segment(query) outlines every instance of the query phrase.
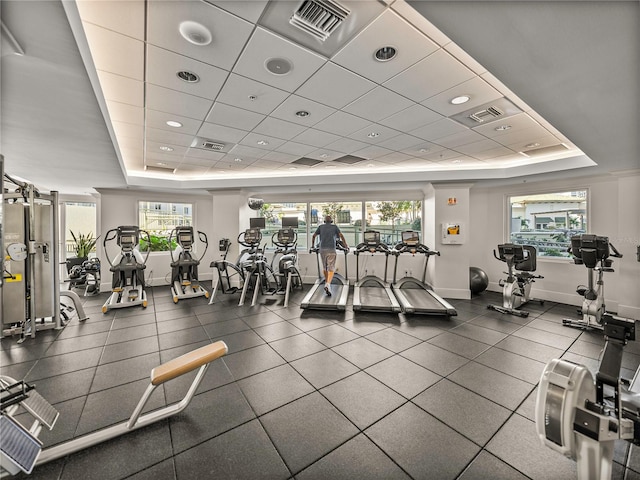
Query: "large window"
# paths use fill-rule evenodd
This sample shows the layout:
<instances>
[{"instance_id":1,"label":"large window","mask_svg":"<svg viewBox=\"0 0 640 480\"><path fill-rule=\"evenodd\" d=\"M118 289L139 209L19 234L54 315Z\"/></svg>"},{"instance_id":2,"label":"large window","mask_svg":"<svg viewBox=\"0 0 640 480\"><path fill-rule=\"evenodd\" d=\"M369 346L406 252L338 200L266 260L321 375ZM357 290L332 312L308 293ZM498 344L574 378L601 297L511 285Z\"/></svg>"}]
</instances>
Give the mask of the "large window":
<instances>
[{"instance_id":1,"label":"large window","mask_svg":"<svg viewBox=\"0 0 640 480\"><path fill-rule=\"evenodd\" d=\"M79 247L78 242L87 244L92 243L96 236L96 204L91 202L65 202L63 215L64 221L64 227L65 259L77 256ZM87 252L89 256L95 256L95 245ZM86 256L84 252L80 256Z\"/></svg>"},{"instance_id":2,"label":"large window","mask_svg":"<svg viewBox=\"0 0 640 480\"><path fill-rule=\"evenodd\" d=\"M573 191L515 196L509 197L510 217L511 221L509 228L510 239L512 243L532 245L536 247L539 257L571 257L568 252L571 236L587 232L587 191L583 190Z\"/></svg>"},{"instance_id":3,"label":"large window","mask_svg":"<svg viewBox=\"0 0 640 480\"><path fill-rule=\"evenodd\" d=\"M139 201L139 227L147 231L151 234L160 235L167 235L177 226L183 225L188 226L193 224L192 214L194 205L185 203L166 203L143 201Z\"/></svg>"},{"instance_id":4,"label":"large window","mask_svg":"<svg viewBox=\"0 0 640 480\"><path fill-rule=\"evenodd\" d=\"M307 249L306 225L307 223L307 203L265 203L261 209L257 216L261 216L265 218L266 228L262 231L263 239L269 242L273 234L282 228L282 222L285 217L289 219L297 218L299 228L295 229L298 236L297 245L297 250L303 250Z\"/></svg>"},{"instance_id":5,"label":"large window","mask_svg":"<svg viewBox=\"0 0 640 480\"><path fill-rule=\"evenodd\" d=\"M373 229L381 232L381 237L384 243L388 245L396 245L401 239L401 232L408 230L412 230L421 231L421 201L369 201L365 203L366 213L366 223L367 228Z\"/></svg>"},{"instance_id":6,"label":"large window","mask_svg":"<svg viewBox=\"0 0 640 480\"><path fill-rule=\"evenodd\" d=\"M339 227L345 238L349 246L354 246L361 242L362 234L362 202L319 202L310 204L311 219L310 228L310 233L313 234L319 225L323 222L326 215L331 215L335 224Z\"/></svg>"}]
</instances>

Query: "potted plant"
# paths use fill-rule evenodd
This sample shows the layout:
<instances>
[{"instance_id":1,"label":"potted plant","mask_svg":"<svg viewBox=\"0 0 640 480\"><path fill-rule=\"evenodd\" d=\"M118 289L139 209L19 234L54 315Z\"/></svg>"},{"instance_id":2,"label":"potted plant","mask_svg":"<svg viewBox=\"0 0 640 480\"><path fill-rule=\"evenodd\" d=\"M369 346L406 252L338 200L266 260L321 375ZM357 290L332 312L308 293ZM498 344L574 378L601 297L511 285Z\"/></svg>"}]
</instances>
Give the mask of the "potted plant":
<instances>
[{"instance_id":1,"label":"potted plant","mask_svg":"<svg viewBox=\"0 0 640 480\"><path fill-rule=\"evenodd\" d=\"M82 265L83 262L87 260L89 254L95 247L98 238L94 238L92 232L86 235L81 233L75 233L71 230L70 232L74 242L74 247L75 257L66 258L67 271L70 271L73 266L78 265Z\"/></svg>"}]
</instances>

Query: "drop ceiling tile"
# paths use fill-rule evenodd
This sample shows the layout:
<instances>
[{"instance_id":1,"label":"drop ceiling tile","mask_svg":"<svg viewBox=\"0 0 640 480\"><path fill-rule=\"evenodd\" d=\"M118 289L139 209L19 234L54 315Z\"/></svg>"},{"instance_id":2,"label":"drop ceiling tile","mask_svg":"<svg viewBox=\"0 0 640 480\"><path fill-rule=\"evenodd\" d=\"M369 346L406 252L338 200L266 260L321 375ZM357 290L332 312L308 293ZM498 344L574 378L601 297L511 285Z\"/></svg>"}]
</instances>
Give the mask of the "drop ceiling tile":
<instances>
[{"instance_id":1,"label":"drop ceiling tile","mask_svg":"<svg viewBox=\"0 0 640 480\"><path fill-rule=\"evenodd\" d=\"M244 137L240 143L243 145L249 146L265 150L274 150L285 143L285 140L278 138L269 136L265 134L255 133L257 132L251 132ZM263 144L264 141L267 144Z\"/></svg>"},{"instance_id":2,"label":"drop ceiling tile","mask_svg":"<svg viewBox=\"0 0 640 480\"><path fill-rule=\"evenodd\" d=\"M393 152L386 155L376 158L376 161L381 162L387 164L396 164L403 161L409 160L413 157L400 152Z\"/></svg>"},{"instance_id":3,"label":"drop ceiling tile","mask_svg":"<svg viewBox=\"0 0 640 480\"><path fill-rule=\"evenodd\" d=\"M144 85L142 81L100 70L96 70L98 75L103 94L106 100L118 102L140 107L144 107Z\"/></svg>"},{"instance_id":4,"label":"drop ceiling tile","mask_svg":"<svg viewBox=\"0 0 640 480\"><path fill-rule=\"evenodd\" d=\"M146 127L145 132L145 137L147 141L151 141L164 142L173 145L185 146L186 147L190 146L194 138L194 135L175 132L170 132L165 130Z\"/></svg>"},{"instance_id":5,"label":"drop ceiling tile","mask_svg":"<svg viewBox=\"0 0 640 480\"><path fill-rule=\"evenodd\" d=\"M146 111L145 120L146 126L168 131L173 133L188 134L195 135L202 124L202 120L197 120L190 118L179 116L170 113L157 111L147 108ZM183 126L178 128L169 126L166 122L171 120L180 122Z\"/></svg>"},{"instance_id":6,"label":"drop ceiling tile","mask_svg":"<svg viewBox=\"0 0 640 480\"><path fill-rule=\"evenodd\" d=\"M468 130L437 138L432 140L432 142L445 147L454 149L454 148L475 142L479 142L487 138L473 131L468 129Z\"/></svg>"},{"instance_id":7,"label":"drop ceiling tile","mask_svg":"<svg viewBox=\"0 0 640 480\"><path fill-rule=\"evenodd\" d=\"M392 10L386 10L333 57L332 61L344 67L378 83L382 83L439 48L430 39L414 28ZM374 56L377 49L386 46L393 46L397 51L396 57L388 61L382 62L376 60Z\"/></svg>"},{"instance_id":8,"label":"drop ceiling tile","mask_svg":"<svg viewBox=\"0 0 640 480\"><path fill-rule=\"evenodd\" d=\"M300 143L294 142L289 141L280 146L276 150L277 152L281 152L297 156L299 157L304 156L316 149L316 147Z\"/></svg>"},{"instance_id":9,"label":"drop ceiling tile","mask_svg":"<svg viewBox=\"0 0 640 480\"><path fill-rule=\"evenodd\" d=\"M323 104L339 109L350 103L366 93L376 87L375 83L370 81L331 62L329 62L324 65L295 92L297 94Z\"/></svg>"},{"instance_id":10,"label":"drop ceiling tile","mask_svg":"<svg viewBox=\"0 0 640 480\"><path fill-rule=\"evenodd\" d=\"M318 148L323 147L333 142L334 142L341 138L337 135L310 128L293 139L297 143L301 143L310 145Z\"/></svg>"},{"instance_id":11,"label":"drop ceiling tile","mask_svg":"<svg viewBox=\"0 0 640 480\"><path fill-rule=\"evenodd\" d=\"M233 73L231 73L227 81L218 96L217 101L255 112L267 115L271 112L289 96L289 93L270 86Z\"/></svg>"},{"instance_id":12,"label":"drop ceiling tile","mask_svg":"<svg viewBox=\"0 0 640 480\"><path fill-rule=\"evenodd\" d=\"M541 138L549 137L558 138L554 136L551 136L549 132L542 127L538 126L530 129L518 130L512 132L509 130L506 134L492 137L497 142L503 145L521 144L524 145L537 142ZM554 143L561 143L559 140Z\"/></svg>"},{"instance_id":13,"label":"drop ceiling tile","mask_svg":"<svg viewBox=\"0 0 640 480\"><path fill-rule=\"evenodd\" d=\"M223 158L225 154L224 152L220 152L205 150L197 148L189 148L186 154L185 153L185 158L193 158L194 160L189 161L194 161L196 159L209 162L209 164L216 162Z\"/></svg>"},{"instance_id":14,"label":"drop ceiling tile","mask_svg":"<svg viewBox=\"0 0 640 480\"><path fill-rule=\"evenodd\" d=\"M220 141L224 143L228 143L233 144L237 143L245 137L248 132L241 130L220 125L213 124L204 122L198 132L198 137Z\"/></svg>"},{"instance_id":15,"label":"drop ceiling tile","mask_svg":"<svg viewBox=\"0 0 640 480\"><path fill-rule=\"evenodd\" d=\"M457 151L466 155L472 155L481 152L495 149L504 148L501 145L494 141L489 139L483 138L483 139L469 143L460 145L454 148Z\"/></svg>"},{"instance_id":16,"label":"drop ceiling tile","mask_svg":"<svg viewBox=\"0 0 640 480\"><path fill-rule=\"evenodd\" d=\"M343 110L366 119L377 122L411 106L413 103L409 100L383 87L377 87L350 104L343 108Z\"/></svg>"},{"instance_id":17,"label":"drop ceiling tile","mask_svg":"<svg viewBox=\"0 0 640 480\"><path fill-rule=\"evenodd\" d=\"M323 120L336 111L335 109L297 95L291 95L278 107L269 116L308 127L312 126ZM305 111L310 114L305 117L296 116L296 112Z\"/></svg>"},{"instance_id":18,"label":"drop ceiling tile","mask_svg":"<svg viewBox=\"0 0 640 480\"><path fill-rule=\"evenodd\" d=\"M117 138L128 137L137 139L142 140L144 137L144 126L124 122L112 121L111 122L114 128L115 133Z\"/></svg>"},{"instance_id":19,"label":"drop ceiling tile","mask_svg":"<svg viewBox=\"0 0 640 480\"><path fill-rule=\"evenodd\" d=\"M213 102L202 98L180 92L151 84L147 84L146 93L146 106L151 109L174 114L195 119L203 119L207 114Z\"/></svg>"},{"instance_id":20,"label":"drop ceiling tile","mask_svg":"<svg viewBox=\"0 0 640 480\"><path fill-rule=\"evenodd\" d=\"M147 45L147 59L146 82L201 97L214 100L222 87L229 73L222 69L152 45ZM176 74L182 71L187 71L195 74L199 77L199 81L190 83L180 79Z\"/></svg>"},{"instance_id":21,"label":"drop ceiling tile","mask_svg":"<svg viewBox=\"0 0 640 480\"><path fill-rule=\"evenodd\" d=\"M223 157L220 163L225 164L230 168L245 168L254 163L259 159L247 156L240 156L233 154L229 153Z\"/></svg>"},{"instance_id":22,"label":"drop ceiling tile","mask_svg":"<svg viewBox=\"0 0 640 480\"><path fill-rule=\"evenodd\" d=\"M256 127L266 117L264 115L232 106L222 103L216 102L204 121L242 130L249 131Z\"/></svg>"},{"instance_id":23,"label":"drop ceiling tile","mask_svg":"<svg viewBox=\"0 0 640 480\"><path fill-rule=\"evenodd\" d=\"M501 98L502 94L488 84L480 77L473 78L453 87L422 102L423 105L445 116L451 116L472 108ZM451 104L450 100L461 95L469 95L470 100L464 104L458 105Z\"/></svg>"},{"instance_id":24,"label":"drop ceiling tile","mask_svg":"<svg viewBox=\"0 0 640 480\"><path fill-rule=\"evenodd\" d=\"M507 147L517 152L520 151L524 151L536 148L541 148L556 145L560 143L559 139L551 135L547 135L547 136L535 138L530 138L525 141L517 142L505 145Z\"/></svg>"},{"instance_id":25,"label":"drop ceiling tile","mask_svg":"<svg viewBox=\"0 0 640 480\"><path fill-rule=\"evenodd\" d=\"M290 140L307 129L307 127L275 118L271 117L266 117L253 131L256 133L278 138L286 140Z\"/></svg>"},{"instance_id":26,"label":"drop ceiling tile","mask_svg":"<svg viewBox=\"0 0 640 480\"><path fill-rule=\"evenodd\" d=\"M211 3L229 12L253 23L256 23L264 10L265 6L268 4L268 0L254 0L248 1L226 0L207 0Z\"/></svg>"},{"instance_id":27,"label":"drop ceiling tile","mask_svg":"<svg viewBox=\"0 0 640 480\"><path fill-rule=\"evenodd\" d=\"M327 148L333 150L341 152L345 154L350 154L356 151L367 147L369 145L363 142L348 138L341 138L341 139L331 143L327 145Z\"/></svg>"},{"instance_id":28,"label":"drop ceiling tile","mask_svg":"<svg viewBox=\"0 0 640 480\"><path fill-rule=\"evenodd\" d=\"M287 165L291 162L283 162L273 161L267 160L263 158L258 160L252 164L252 167L268 170L279 169L285 165L289 166ZM299 157L294 157L295 160Z\"/></svg>"},{"instance_id":29,"label":"drop ceiling tile","mask_svg":"<svg viewBox=\"0 0 640 480\"><path fill-rule=\"evenodd\" d=\"M470 130L468 128L450 119L445 118L425 126L420 127L414 130L409 131L410 134L429 141L449 135Z\"/></svg>"},{"instance_id":30,"label":"drop ceiling tile","mask_svg":"<svg viewBox=\"0 0 640 480\"><path fill-rule=\"evenodd\" d=\"M427 99L474 77L474 73L444 50L440 49L411 67L384 83L384 86L398 93L419 103Z\"/></svg>"},{"instance_id":31,"label":"drop ceiling tile","mask_svg":"<svg viewBox=\"0 0 640 480\"><path fill-rule=\"evenodd\" d=\"M163 154L168 154L182 157L186 152L189 146L184 146L173 144L169 142L161 141L151 141L147 138L146 145L146 151L147 159L151 152ZM170 152L166 152L161 149L161 147L168 147L174 149Z\"/></svg>"},{"instance_id":32,"label":"drop ceiling tile","mask_svg":"<svg viewBox=\"0 0 640 480\"><path fill-rule=\"evenodd\" d=\"M236 145L228 152L231 154L244 158L244 157L258 159L269 153L267 150L249 146L243 145Z\"/></svg>"},{"instance_id":33,"label":"drop ceiling tile","mask_svg":"<svg viewBox=\"0 0 640 480\"><path fill-rule=\"evenodd\" d=\"M236 61L252 31L253 25L248 22L205 2L179 1L154 1L148 3L147 39L149 43L223 69L230 70ZM196 22L208 28L213 38L210 44L204 46L193 44L181 36L179 29L181 23L187 21Z\"/></svg>"},{"instance_id":34,"label":"drop ceiling tile","mask_svg":"<svg viewBox=\"0 0 640 480\"><path fill-rule=\"evenodd\" d=\"M370 159L375 159L389 154L393 152L388 149L381 147L377 145L371 145L367 147L357 151L351 154L360 157Z\"/></svg>"},{"instance_id":35,"label":"drop ceiling tile","mask_svg":"<svg viewBox=\"0 0 640 480\"><path fill-rule=\"evenodd\" d=\"M444 45L444 49L452 55L458 60L469 68L477 75L481 75L487 72L486 68L485 68L470 55L454 42L450 42Z\"/></svg>"},{"instance_id":36,"label":"drop ceiling tile","mask_svg":"<svg viewBox=\"0 0 640 480\"><path fill-rule=\"evenodd\" d=\"M370 144L379 144L392 138L400 134L400 132L381 125L372 123L365 127L347 136L349 137Z\"/></svg>"},{"instance_id":37,"label":"drop ceiling tile","mask_svg":"<svg viewBox=\"0 0 640 480\"><path fill-rule=\"evenodd\" d=\"M400 131L410 131L422 126L430 124L443 118L443 116L419 104L412 104L411 106L395 114L381 120L378 123Z\"/></svg>"},{"instance_id":38,"label":"drop ceiling tile","mask_svg":"<svg viewBox=\"0 0 640 480\"><path fill-rule=\"evenodd\" d=\"M82 0L76 2L81 17L83 22L88 22L105 28L140 40L144 40L144 30L145 0L129 0L125 2L120 0L112 1L101 0L103 1Z\"/></svg>"},{"instance_id":39,"label":"drop ceiling tile","mask_svg":"<svg viewBox=\"0 0 640 480\"><path fill-rule=\"evenodd\" d=\"M305 157L322 161L323 162L328 162L339 158L345 155L343 152L336 151L325 148L321 148L312 152Z\"/></svg>"},{"instance_id":40,"label":"drop ceiling tile","mask_svg":"<svg viewBox=\"0 0 640 480\"><path fill-rule=\"evenodd\" d=\"M260 159L263 160L268 160L270 163L275 164L289 163L299 158L299 155L293 155L277 151L269 152Z\"/></svg>"},{"instance_id":41,"label":"drop ceiling tile","mask_svg":"<svg viewBox=\"0 0 640 480\"><path fill-rule=\"evenodd\" d=\"M428 155L431 155L437 152L444 150L445 148L439 145L429 142L423 142L419 144L405 149L399 149L404 153L416 157L424 158Z\"/></svg>"},{"instance_id":42,"label":"drop ceiling tile","mask_svg":"<svg viewBox=\"0 0 640 480\"><path fill-rule=\"evenodd\" d=\"M457 158L461 156L461 154L455 151L447 149L444 149L439 151L427 154L421 158L423 158L430 161L439 162Z\"/></svg>"},{"instance_id":43,"label":"drop ceiling tile","mask_svg":"<svg viewBox=\"0 0 640 480\"><path fill-rule=\"evenodd\" d=\"M106 101L110 119L114 121L122 122L139 125L144 125L144 112L143 108L134 106L128 104L110 101Z\"/></svg>"},{"instance_id":44,"label":"drop ceiling tile","mask_svg":"<svg viewBox=\"0 0 640 480\"><path fill-rule=\"evenodd\" d=\"M144 141L140 138L136 138L123 136L117 138L118 146L120 150L128 148L131 149L140 149L141 153L144 146Z\"/></svg>"},{"instance_id":45,"label":"drop ceiling tile","mask_svg":"<svg viewBox=\"0 0 640 480\"><path fill-rule=\"evenodd\" d=\"M313 128L338 135L347 135L363 128L370 124L368 120L340 111L338 111L331 115L324 120L316 124Z\"/></svg>"},{"instance_id":46,"label":"drop ceiling tile","mask_svg":"<svg viewBox=\"0 0 640 480\"><path fill-rule=\"evenodd\" d=\"M158 151L152 151L145 154L145 163L148 165L166 166L170 166L174 167L182 161L182 155L177 155L169 154Z\"/></svg>"},{"instance_id":47,"label":"drop ceiling tile","mask_svg":"<svg viewBox=\"0 0 640 480\"><path fill-rule=\"evenodd\" d=\"M286 91L292 92L300 86L324 64L326 60L322 57L260 27L257 27L242 54L233 69L234 72ZM292 66L291 70L285 74L276 75L267 70L266 65L267 61L275 58L281 58L289 61Z\"/></svg>"},{"instance_id":48,"label":"drop ceiling tile","mask_svg":"<svg viewBox=\"0 0 640 480\"><path fill-rule=\"evenodd\" d=\"M436 169L440 165L436 162L434 162L421 158L417 158L413 157L406 160L401 161L396 163L396 165L409 169L415 169L419 170L426 169Z\"/></svg>"},{"instance_id":49,"label":"drop ceiling tile","mask_svg":"<svg viewBox=\"0 0 640 480\"><path fill-rule=\"evenodd\" d=\"M175 174L178 175L184 174L188 176L199 175L205 174L209 168L205 167L183 163L176 168Z\"/></svg>"},{"instance_id":50,"label":"drop ceiling tile","mask_svg":"<svg viewBox=\"0 0 640 480\"><path fill-rule=\"evenodd\" d=\"M515 152L503 146L499 146L499 147L492 149L474 153L461 152L463 153L467 153L467 155L478 160L485 161L493 161L497 158L504 158L515 155Z\"/></svg>"},{"instance_id":51,"label":"drop ceiling tile","mask_svg":"<svg viewBox=\"0 0 640 480\"><path fill-rule=\"evenodd\" d=\"M485 162L468 157L464 156L457 155L457 156L436 162L443 167L448 167L448 169L457 169L464 170L472 168L487 168L489 165Z\"/></svg>"},{"instance_id":52,"label":"drop ceiling tile","mask_svg":"<svg viewBox=\"0 0 640 480\"><path fill-rule=\"evenodd\" d=\"M93 63L97 69L132 78L140 81L144 80L144 43L141 41L92 24L84 22L83 25L87 39L91 52ZM122 52L128 52L124 56Z\"/></svg>"},{"instance_id":53,"label":"drop ceiling tile","mask_svg":"<svg viewBox=\"0 0 640 480\"><path fill-rule=\"evenodd\" d=\"M416 28L438 45L443 46L451 42L449 38L410 5L406 2L401 1L399 2L394 2L391 7L395 11L414 26Z\"/></svg>"},{"instance_id":54,"label":"drop ceiling tile","mask_svg":"<svg viewBox=\"0 0 640 480\"><path fill-rule=\"evenodd\" d=\"M407 134L399 134L389 139L379 143L379 145L392 150L397 150L401 151L415 146L424 143L424 140Z\"/></svg>"},{"instance_id":55,"label":"drop ceiling tile","mask_svg":"<svg viewBox=\"0 0 640 480\"><path fill-rule=\"evenodd\" d=\"M216 158L204 158L196 157L189 155L184 155L182 164L196 165L206 167L211 167L226 154L219 152L210 152L215 153L220 157ZM195 150L194 148L189 150Z\"/></svg>"},{"instance_id":56,"label":"drop ceiling tile","mask_svg":"<svg viewBox=\"0 0 640 480\"><path fill-rule=\"evenodd\" d=\"M540 124L532 118L526 113L522 112L499 121L495 121L485 125L479 125L473 128L473 130L487 137L495 137L513 134L515 132L519 132L531 129L536 129L541 128ZM501 131L495 129L502 125L507 125L511 128Z\"/></svg>"}]
</instances>

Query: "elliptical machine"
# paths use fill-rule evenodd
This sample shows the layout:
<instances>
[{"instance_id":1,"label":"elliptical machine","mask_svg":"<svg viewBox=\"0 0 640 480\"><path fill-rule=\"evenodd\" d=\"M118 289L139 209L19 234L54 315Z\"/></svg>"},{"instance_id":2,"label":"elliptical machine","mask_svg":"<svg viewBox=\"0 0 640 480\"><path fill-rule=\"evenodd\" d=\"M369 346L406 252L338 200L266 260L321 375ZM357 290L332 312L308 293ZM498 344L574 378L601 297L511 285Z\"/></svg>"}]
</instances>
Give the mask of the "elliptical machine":
<instances>
[{"instance_id":1,"label":"elliptical machine","mask_svg":"<svg viewBox=\"0 0 640 480\"><path fill-rule=\"evenodd\" d=\"M194 241L194 231L192 226L178 226L171 231L168 242L170 250L172 273L171 287L173 300L176 304L180 299L204 296L209 299L209 292L199 284L198 277L198 267L208 248L208 240L205 233L198 231L198 238L204 245L204 250L202 254L199 258L192 257ZM172 241L174 237L178 245L175 251L171 250ZM177 259L173 256L177 251Z\"/></svg>"},{"instance_id":2,"label":"elliptical machine","mask_svg":"<svg viewBox=\"0 0 640 480\"><path fill-rule=\"evenodd\" d=\"M147 307L147 298L144 289L144 272L150 251L149 247L144 258L138 249L141 234L145 234L147 243L151 244L149 233L134 226L120 226L108 231L104 237L103 244L105 255L110 266L110 270L113 274L112 279L112 293L102 307L102 312L106 313L110 308L120 308L141 305L143 309ZM115 240L122 251L112 261L108 255L107 242Z\"/></svg>"},{"instance_id":3,"label":"elliptical machine","mask_svg":"<svg viewBox=\"0 0 640 480\"><path fill-rule=\"evenodd\" d=\"M543 371L537 393L535 415L536 429L542 444L577 461L578 480L606 480L611 479L615 440L622 439L636 444L640 443L640 389L639 368L631 382L620 377L624 345L635 340L635 321L605 313L602 317L602 328L604 332L605 342L600 364L595 380L587 367L561 359L555 359L548 363Z\"/></svg>"},{"instance_id":4,"label":"elliptical machine","mask_svg":"<svg viewBox=\"0 0 640 480\"><path fill-rule=\"evenodd\" d=\"M588 286L579 285L575 291L584 298L582 306L578 311L583 317L579 320L567 318L563 319L563 325L587 329L591 328L602 330L602 318L606 311L604 300L604 281L603 276L605 272L615 272L612 267L613 261L609 257L623 258L613 245L609 243L608 237L586 234L572 236L569 252L572 254L575 264L584 264L588 271ZM594 286L594 272L597 272L597 279Z\"/></svg>"},{"instance_id":5,"label":"elliptical machine","mask_svg":"<svg viewBox=\"0 0 640 480\"><path fill-rule=\"evenodd\" d=\"M502 306L489 304L487 308L501 312L524 317L529 315L528 311L517 309L530 301L537 301L543 304L544 300L530 298L531 285L536 279L545 277L530 273L536 271L536 266L537 252L535 247L528 245L522 245L510 243L498 245L498 254L493 250L494 257L499 260L506 263L508 268L506 280L500 279L499 284L503 289L503 302Z\"/></svg>"}]
</instances>

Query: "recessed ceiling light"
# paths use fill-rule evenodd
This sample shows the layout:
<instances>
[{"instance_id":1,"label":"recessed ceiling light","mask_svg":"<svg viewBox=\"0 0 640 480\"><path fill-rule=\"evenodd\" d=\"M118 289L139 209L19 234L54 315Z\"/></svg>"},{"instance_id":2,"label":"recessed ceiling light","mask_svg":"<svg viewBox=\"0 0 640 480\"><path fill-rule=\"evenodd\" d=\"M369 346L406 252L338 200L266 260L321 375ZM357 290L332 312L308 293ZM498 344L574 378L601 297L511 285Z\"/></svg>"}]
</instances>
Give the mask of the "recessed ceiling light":
<instances>
[{"instance_id":1,"label":"recessed ceiling light","mask_svg":"<svg viewBox=\"0 0 640 480\"><path fill-rule=\"evenodd\" d=\"M258 143L256 144L261 145L269 145L269 142L265 140L260 140L256 142Z\"/></svg>"},{"instance_id":2,"label":"recessed ceiling light","mask_svg":"<svg viewBox=\"0 0 640 480\"><path fill-rule=\"evenodd\" d=\"M328 158L329 156L328 154L324 153L319 156L322 158Z\"/></svg>"},{"instance_id":3,"label":"recessed ceiling light","mask_svg":"<svg viewBox=\"0 0 640 480\"><path fill-rule=\"evenodd\" d=\"M532 148L539 147L540 145L540 143L536 142L534 143L532 143L525 145L525 148Z\"/></svg>"},{"instance_id":4,"label":"recessed ceiling light","mask_svg":"<svg viewBox=\"0 0 640 480\"><path fill-rule=\"evenodd\" d=\"M255 101L257 98L257 96L255 95L249 95L248 98L250 101Z\"/></svg>"},{"instance_id":5,"label":"recessed ceiling light","mask_svg":"<svg viewBox=\"0 0 640 480\"><path fill-rule=\"evenodd\" d=\"M392 59L396 56L397 52L396 48L391 46L383 46L374 52L374 57L377 61L384 62L388 61Z\"/></svg>"},{"instance_id":6,"label":"recessed ceiling light","mask_svg":"<svg viewBox=\"0 0 640 480\"><path fill-rule=\"evenodd\" d=\"M463 160L457 159L453 159L451 163L455 164L459 164L463 163Z\"/></svg>"},{"instance_id":7,"label":"recessed ceiling light","mask_svg":"<svg viewBox=\"0 0 640 480\"><path fill-rule=\"evenodd\" d=\"M235 158L234 161L238 163L242 162L242 159L240 158Z\"/></svg>"},{"instance_id":8,"label":"recessed ceiling light","mask_svg":"<svg viewBox=\"0 0 640 480\"><path fill-rule=\"evenodd\" d=\"M183 124L177 121L169 120L170 121L166 121L166 124L171 127L178 128L182 127L183 125Z\"/></svg>"},{"instance_id":9,"label":"recessed ceiling light","mask_svg":"<svg viewBox=\"0 0 640 480\"><path fill-rule=\"evenodd\" d=\"M186 71L179 71L176 73L177 77L184 81L188 83L195 83L199 81L200 77L196 74L192 72L188 71L184 70Z\"/></svg>"},{"instance_id":10,"label":"recessed ceiling light","mask_svg":"<svg viewBox=\"0 0 640 480\"><path fill-rule=\"evenodd\" d=\"M367 137L371 138L375 138L380 136L380 133L374 132L370 132L372 133L367 134Z\"/></svg>"},{"instance_id":11,"label":"recessed ceiling light","mask_svg":"<svg viewBox=\"0 0 640 480\"><path fill-rule=\"evenodd\" d=\"M293 67L292 63L288 59L282 58L269 58L265 63L265 68L271 73L275 75L285 75L289 73Z\"/></svg>"},{"instance_id":12,"label":"recessed ceiling light","mask_svg":"<svg viewBox=\"0 0 640 480\"><path fill-rule=\"evenodd\" d=\"M167 163L163 162L156 162L156 165L159 166L167 166Z\"/></svg>"},{"instance_id":13,"label":"recessed ceiling light","mask_svg":"<svg viewBox=\"0 0 640 480\"><path fill-rule=\"evenodd\" d=\"M192 21L182 21L179 26L179 31L183 38L184 38L189 42L195 45L202 46L208 45L212 40L212 35L209 29L200 23Z\"/></svg>"},{"instance_id":14,"label":"recessed ceiling light","mask_svg":"<svg viewBox=\"0 0 640 480\"><path fill-rule=\"evenodd\" d=\"M174 150L172 147L166 146L162 145L164 146L160 146L159 149L166 152L170 152Z\"/></svg>"},{"instance_id":15,"label":"recessed ceiling light","mask_svg":"<svg viewBox=\"0 0 640 480\"><path fill-rule=\"evenodd\" d=\"M450 103L454 105L458 105L463 104L469 101L471 96L467 95L462 95L460 96L454 97L454 98L450 100Z\"/></svg>"},{"instance_id":16,"label":"recessed ceiling light","mask_svg":"<svg viewBox=\"0 0 640 480\"><path fill-rule=\"evenodd\" d=\"M426 153L430 151L430 149L426 148L422 148L418 151L421 153Z\"/></svg>"},{"instance_id":17,"label":"recessed ceiling light","mask_svg":"<svg viewBox=\"0 0 640 480\"><path fill-rule=\"evenodd\" d=\"M298 168L296 167L289 167L289 170L295 170Z\"/></svg>"},{"instance_id":18,"label":"recessed ceiling light","mask_svg":"<svg viewBox=\"0 0 640 480\"><path fill-rule=\"evenodd\" d=\"M513 127L510 126L512 125L502 125L495 128L496 131L505 131Z\"/></svg>"},{"instance_id":19,"label":"recessed ceiling light","mask_svg":"<svg viewBox=\"0 0 640 480\"><path fill-rule=\"evenodd\" d=\"M371 163L366 165L368 166L366 167L370 167L369 168L376 166L375 165Z\"/></svg>"},{"instance_id":20,"label":"recessed ceiling light","mask_svg":"<svg viewBox=\"0 0 640 480\"><path fill-rule=\"evenodd\" d=\"M310 114L309 112L304 110L300 110L295 113L296 116L302 118L309 116Z\"/></svg>"}]
</instances>

